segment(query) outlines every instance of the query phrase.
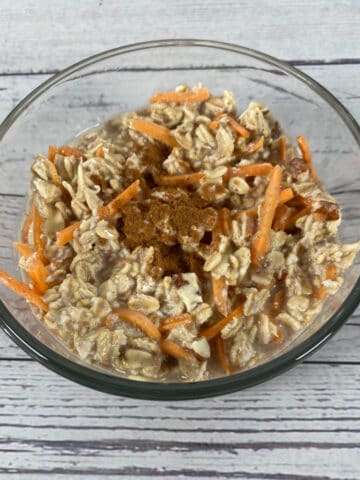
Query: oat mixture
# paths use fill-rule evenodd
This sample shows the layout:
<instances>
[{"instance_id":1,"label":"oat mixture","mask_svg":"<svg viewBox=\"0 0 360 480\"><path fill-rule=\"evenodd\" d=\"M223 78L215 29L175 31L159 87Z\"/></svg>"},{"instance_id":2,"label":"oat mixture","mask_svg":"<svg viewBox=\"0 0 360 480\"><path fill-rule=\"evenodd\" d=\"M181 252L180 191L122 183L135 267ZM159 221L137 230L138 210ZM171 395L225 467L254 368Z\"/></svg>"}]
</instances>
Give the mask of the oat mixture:
<instances>
[{"instance_id":1,"label":"oat mixture","mask_svg":"<svg viewBox=\"0 0 360 480\"><path fill-rule=\"evenodd\" d=\"M360 244L343 245L336 236L341 219L339 207L317 178L306 139L297 137L299 150L292 145L266 107L254 101L239 115L233 95L227 91L215 97L199 84L192 89L182 85L172 92L154 94L147 108L119 116L74 141L72 146L50 147L48 156L38 155L31 168L30 201L21 241L14 245L20 254L20 267L26 273L27 285L0 272L1 282L27 298L42 321L85 361L108 368L130 378L158 381L196 381L249 368L264 361L309 324L322 307L325 298L335 293L342 283L342 272L352 263Z\"/></svg>"}]
</instances>

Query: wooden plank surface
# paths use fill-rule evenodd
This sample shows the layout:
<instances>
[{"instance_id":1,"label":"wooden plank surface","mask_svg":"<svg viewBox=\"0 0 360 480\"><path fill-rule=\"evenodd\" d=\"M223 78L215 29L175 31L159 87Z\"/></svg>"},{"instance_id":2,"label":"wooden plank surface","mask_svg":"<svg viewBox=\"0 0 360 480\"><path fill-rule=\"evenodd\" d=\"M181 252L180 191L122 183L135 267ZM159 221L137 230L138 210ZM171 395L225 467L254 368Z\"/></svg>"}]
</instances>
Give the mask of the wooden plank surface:
<instances>
[{"instance_id":1,"label":"wooden plank surface","mask_svg":"<svg viewBox=\"0 0 360 480\"><path fill-rule=\"evenodd\" d=\"M359 469L358 456L360 421L360 402L357 385L360 380L360 372L347 365L323 365L315 370L313 365L303 365L275 380L247 391L219 398L173 404L150 402L117 398L79 388L32 362L4 362L0 400L6 414L0 417L2 436L0 443L1 462L0 479L58 479L89 478L93 479L114 478L175 478L297 480L358 480Z\"/></svg>"},{"instance_id":2,"label":"wooden plank surface","mask_svg":"<svg viewBox=\"0 0 360 480\"><path fill-rule=\"evenodd\" d=\"M168 0L165 5L163 0L120 1L114 0L78 0L75 8L73 0L64 0L60 2L47 2L35 0L1 0L0 29L4 39L2 43L0 72L25 72L51 71L63 68L67 65L94 53L128 43L165 38L206 38L231 42L261 50L287 60L332 62L344 59L359 59L360 3L356 0L339 0L334 5L326 0L306 0L291 2L284 0L273 1L267 0L218 1L194 2L190 0Z\"/></svg>"},{"instance_id":3,"label":"wooden plank surface","mask_svg":"<svg viewBox=\"0 0 360 480\"><path fill-rule=\"evenodd\" d=\"M303 365L267 383L243 392L207 400L175 403L158 403L114 397L87 389L62 378L33 361L0 332L0 480L21 480L140 479L169 479L322 480L358 480L360 476L360 312L359 308L336 336ZM53 72L94 53L128 43L167 37L191 37L215 39L245 45L291 61L328 88L360 121L359 73L360 1L342 0L333 4L325 0L291 2L280 0L205 2L148 0L118 2L114 0L88 0L53 2L30 0L0 0L0 122L16 103ZM14 159L8 158L0 167L15 180L0 189L0 254L2 266L10 268L12 229L16 221L16 206L23 191ZM360 209L347 206L350 218L358 217ZM345 191L342 198L346 204L349 198Z\"/></svg>"}]
</instances>

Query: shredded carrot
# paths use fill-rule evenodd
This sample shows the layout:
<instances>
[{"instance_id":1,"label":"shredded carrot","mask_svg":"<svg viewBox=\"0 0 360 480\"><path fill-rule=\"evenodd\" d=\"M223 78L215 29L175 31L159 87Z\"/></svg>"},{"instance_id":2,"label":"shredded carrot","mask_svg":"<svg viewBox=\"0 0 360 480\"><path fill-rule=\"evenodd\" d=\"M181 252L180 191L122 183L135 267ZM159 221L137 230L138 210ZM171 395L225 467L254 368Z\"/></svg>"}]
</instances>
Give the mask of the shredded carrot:
<instances>
[{"instance_id":1,"label":"shredded carrot","mask_svg":"<svg viewBox=\"0 0 360 480\"><path fill-rule=\"evenodd\" d=\"M321 212L316 211L314 214L314 220L317 221L325 221L326 219L326 214Z\"/></svg>"},{"instance_id":2,"label":"shredded carrot","mask_svg":"<svg viewBox=\"0 0 360 480\"><path fill-rule=\"evenodd\" d=\"M208 340L210 340L220 333L223 328L228 324L236 317L242 317L243 313L243 308L244 304L242 303L233 310L225 317L216 323L204 329L199 334L204 337Z\"/></svg>"},{"instance_id":3,"label":"shredded carrot","mask_svg":"<svg viewBox=\"0 0 360 480\"><path fill-rule=\"evenodd\" d=\"M281 167L277 165L273 169L270 175L269 182L265 192L265 197L261 209L258 230L254 237L252 244L252 262L255 266L260 267L269 246L271 229L272 224L274 217L275 211L278 205L280 196L280 188L282 177L282 172Z\"/></svg>"},{"instance_id":4,"label":"shredded carrot","mask_svg":"<svg viewBox=\"0 0 360 480\"><path fill-rule=\"evenodd\" d=\"M26 259L30 259L28 268L27 272L33 284L35 291L40 294L44 294L48 287L47 285L46 278L48 277L49 273L48 269L44 265L38 257L38 255L33 251L29 245L22 243L16 242L12 245L18 252L22 256Z\"/></svg>"},{"instance_id":5,"label":"shredded carrot","mask_svg":"<svg viewBox=\"0 0 360 480\"><path fill-rule=\"evenodd\" d=\"M127 187L124 191L119 194L104 207L100 207L98 213L101 218L106 218L113 215L117 212L123 207L132 199L136 196L139 190L139 186L140 184L139 180L135 180L134 182Z\"/></svg>"},{"instance_id":6,"label":"shredded carrot","mask_svg":"<svg viewBox=\"0 0 360 480\"><path fill-rule=\"evenodd\" d=\"M104 150L102 146L101 146L96 150L95 155L96 157L100 157L103 158L104 156Z\"/></svg>"},{"instance_id":7,"label":"shredded carrot","mask_svg":"<svg viewBox=\"0 0 360 480\"><path fill-rule=\"evenodd\" d=\"M321 299L325 298L328 294L327 289L324 287L322 286L315 290L315 297L319 299Z\"/></svg>"},{"instance_id":8,"label":"shredded carrot","mask_svg":"<svg viewBox=\"0 0 360 480\"><path fill-rule=\"evenodd\" d=\"M25 221L22 231L21 236L23 241L28 241L30 226L33 224L35 211L35 206L33 203L30 211Z\"/></svg>"},{"instance_id":9,"label":"shredded carrot","mask_svg":"<svg viewBox=\"0 0 360 480\"><path fill-rule=\"evenodd\" d=\"M227 120L232 129L241 136L245 138L249 138L250 134L249 130L248 130L239 123L233 118L227 115L226 116Z\"/></svg>"},{"instance_id":10,"label":"shredded carrot","mask_svg":"<svg viewBox=\"0 0 360 480\"><path fill-rule=\"evenodd\" d=\"M327 280L330 280L335 281L337 278L337 270L336 266L332 263L326 267L326 271L325 275Z\"/></svg>"},{"instance_id":11,"label":"shredded carrot","mask_svg":"<svg viewBox=\"0 0 360 480\"><path fill-rule=\"evenodd\" d=\"M214 120L210 122L208 126L209 126L210 130L214 130L217 129L220 123L218 120Z\"/></svg>"},{"instance_id":12,"label":"shredded carrot","mask_svg":"<svg viewBox=\"0 0 360 480\"><path fill-rule=\"evenodd\" d=\"M1 284L24 298L31 303L37 306L46 312L49 310L48 306L35 291L31 289L24 283L16 279L9 275L4 271L0 269L0 284Z\"/></svg>"},{"instance_id":13,"label":"shredded carrot","mask_svg":"<svg viewBox=\"0 0 360 480\"><path fill-rule=\"evenodd\" d=\"M241 214L245 213L249 216L253 217L258 215L259 207L260 204L257 204L253 207L249 208L245 210L241 210L237 212L235 212L234 217L236 219L241 219ZM291 188L286 188L280 192L279 204L281 204L285 203L289 201L293 198L293 192Z\"/></svg>"},{"instance_id":14,"label":"shredded carrot","mask_svg":"<svg viewBox=\"0 0 360 480\"><path fill-rule=\"evenodd\" d=\"M29 277L33 283L34 288L36 292L42 295L47 291L48 287L46 279L49 274L48 270L41 261L37 258L35 253L35 257L30 257L30 264L28 272Z\"/></svg>"},{"instance_id":15,"label":"shredded carrot","mask_svg":"<svg viewBox=\"0 0 360 480\"><path fill-rule=\"evenodd\" d=\"M310 148L306 139L304 136L298 136L296 139L302 155L304 162L308 164L310 170L311 178L316 181L317 177L316 173L312 159Z\"/></svg>"},{"instance_id":16,"label":"shredded carrot","mask_svg":"<svg viewBox=\"0 0 360 480\"><path fill-rule=\"evenodd\" d=\"M270 163L257 163L259 164L238 165L234 167L229 167L227 171L223 177L224 180L228 180L235 176L245 177L244 178L255 176L264 176L268 175L271 171L273 167Z\"/></svg>"},{"instance_id":17,"label":"shredded carrot","mask_svg":"<svg viewBox=\"0 0 360 480\"><path fill-rule=\"evenodd\" d=\"M284 230L288 230L292 229L297 226L296 225L297 220L302 217L310 214L311 212L311 208L310 206L306 206L299 211L291 215L286 221L284 225Z\"/></svg>"},{"instance_id":18,"label":"shredded carrot","mask_svg":"<svg viewBox=\"0 0 360 480\"><path fill-rule=\"evenodd\" d=\"M221 119L225 119L229 124L233 130L241 136L245 138L249 138L250 134L250 133L247 129L237 122L234 118L227 114L223 113L216 116L214 121L213 121L209 124L209 128L213 130L217 128L219 126L220 122Z\"/></svg>"},{"instance_id":19,"label":"shredded carrot","mask_svg":"<svg viewBox=\"0 0 360 480\"><path fill-rule=\"evenodd\" d=\"M294 196L294 194L293 190L289 187L284 189L280 192L279 204L280 203L286 203L291 200Z\"/></svg>"},{"instance_id":20,"label":"shredded carrot","mask_svg":"<svg viewBox=\"0 0 360 480\"><path fill-rule=\"evenodd\" d=\"M172 341L166 339L161 341L161 348L164 353L175 358L183 360L190 361L194 360L194 355L184 348L182 347L178 344Z\"/></svg>"},{"instance_id":21,"label":"shredded carrot","mask_svg":"<svg viewBox=\"0 0 360 480\"><path fill-rule=\"evenodd\" d=\"M211 277L212 285L212 289L214 302L217 307L218 311L223 315L227 315L228 311L228 299L226 282L224 277L215 278L214 276Z\"/></svg>"},{"instance_id":22,"label":"shredded carrot","mask_svg":"<svg viewBox=\"0 0 360 480\"><path fill-rule=\"evenodd\" d=\"M17 251L20 255L27 259L28 258L32 255L34 254L34 252L31 247L27 244L18 242L14 242L13 245L13 246Z\"/></svg>"},{"instance_id":23,"label":"shredded carrot","mask_svg":"<svg viewBox=\"0 0 360 480\"><path fill-rule=\"evenodd\" d=\"M279 157L280 161L284 164L287 162L287 158L286 141L284 136L281 136L278 141L278 147Z\"/></svg>"},{"instance_id":24,"label":"shredded carrot","mask_svg":"<svg viewBox=\"0 0 360 480\"><path fill-rule=\"evenodd\" d=\"M50 162L54 162L56 157L57 149L54 145L49 145L48 150L48 159Z\"/></svg>"},{"instance_id":25,"label":"shredded carrot","mask_svg":"<svg viewBox=\"0 0 360 480\"><path fill-rule=\"evenodd\" d=\"M81 221L78 221L74 223L57 232L56 246L61 247L73 240L73 236L76 229L80 227Z\"/></svg>"},{"instance_id":26,"label":"shredded carrot","mask_svg":"<svg viewBox=\"0 0 360 480\"><path fill-rule=\"evenodd\" d=\"M275 212L273 223L272 227L274 231L278 231L285 230L285 227L291 216L292 212L292 211L287 205L283 204L279 204Z\"/></svg>"},{"instance_id":27,"label":"shredded carrot","mask_svg":"<svg viewBox=\"0 0 360 480\"><path fill-rule=\"evenodd\" d=\"M222 208L219 215L221 230L223 234L223 235L228 236L231 234L232 225L232 221L230 212L228 208Z\"/></svg>"},{"instance_id":28,"label":"shredded carrot","mask_svg":"<svg viewBox=\"0 0 360 480\"><path fill-rule=\"evenodd\" d=\"M247 149L241 152L242 157L243 156L246 156L254 153L262 147L264 143L264 136L261 136L256 142L249 144Z\"/></svg>"},{"instance_id":29,"label":"shredded carrot","mask_svg":"<svg viewBox=\"0 0 360 480\"><path fill-rule=\"evenodd\" d=\"M49 166L49 171L50 177L52 181L54 184L55 185L61 188L62 186L62 182L61 177L59 174L55 165L55 163L51 162L47 165Z\"/></svg>"},{"instance_id":30,"label":"shredded carrot","mask_svg":"<svg viewBox=\"0 0 360 480\"><path fill-rule=\"evenodd\" d=\"M161 334L159 330L153 322L148 317L141 313L136 311L124 308L119 308L121 309L117 309L112 313L115 313L120 319L130 323L142 331L150 338L154 340L160 340Z\"/></svg>"},{"instance_id":31,"label":"shredded carrot","mask_svg":"<svg viewBox=\"0 0 360 480\"><path fill-rule=\"evenodd\" d=\"M225 354L224 347L224 343L222 338L220 334L218 334L216 338L216 350L219 362L224 371L227 375L231 374L231 370L229 366L227 358Z\"/></svg>"},{"instance_id":32,"label":"shredded carrot","mask_svg":"<svg viewBox=\"0 0 360 480\"><path fill-rule=\"evenodd\" d=\"M113 329L113 323L110 317L108 315L101 320L101 325L111 330Z\"/></svg>"},{"instance_id":33,"label":"shredded carrot","mask_svg":"<svg viewBox=\"0 0 360 480\"><path fill-rule=\"evenodd\" d=\"M130 128L140 133L144 134L153 138L167 145L172 148L179 146L177 141L168 128L162 126L144 119L137 118L133 118L130 122Z\"/></svg>"},{"instance_id":34,"label":"shredded carrot","mask_svg":"<svg viewBox=\"0 0 360 480\"><path fill-rule=\"evenodd\" d=\"M42 232L42 226L43 220L38 211L35 208L34 213L33 230L33 234L34 238L33 239L35 252L38 254L38 258L45 264L49 263L48 262L45 256L45 243L43 239Z\"/></svg>"},{"instance_id":35,"label":"shredded carrot","mask_svg":"<svg viewBox=\"0 0 360 480\"><path fill-rule=\"evenodd\" d=\"M150 101L151 104L156 103L194 103L201 102L207 100L210 96L210 92L205 88L201 88L197 92L191 91L180 92L174 91L159 93L154 94Z\"/></svg>"},{"instance_id":36,"label":"shredded carrot","mask_svg":"<svg viewBox=\"0 0 360 480\"><path fill-rule=\"evenodd\" d=\"M191 314L187 313L179 315L171 317L170 317L164 320L163 324L160 326L159 330L163 333L183 325L185 326L190 324L193 322L193 318Z\"/></svg>"},{"instance_id":37,"label":"shredded carrot","mask_svg":"<svg viewBox=\"0 0 360 480\"><path fill-rule=\"evenodd\" d=\"M73 156L81 158L86 158L86 155L81 151L77 149L67 145L63 145L63 146L58 147L57 152L58 153L61 155L66 156Z\"/></svg>"},{"instance_id":38,"label":"shredded carrot","mask_svg":"<svg viewBox=\"0 0 360 480\"><path fill-rule=\"evenodd\" d=\"M204 172L196 172L192 173L180 175L175 175L163 176L157 177L156 181L158 185L165 186L189 186L198 184L200 180L204 177Z\"/></svg>"}]
</instances>

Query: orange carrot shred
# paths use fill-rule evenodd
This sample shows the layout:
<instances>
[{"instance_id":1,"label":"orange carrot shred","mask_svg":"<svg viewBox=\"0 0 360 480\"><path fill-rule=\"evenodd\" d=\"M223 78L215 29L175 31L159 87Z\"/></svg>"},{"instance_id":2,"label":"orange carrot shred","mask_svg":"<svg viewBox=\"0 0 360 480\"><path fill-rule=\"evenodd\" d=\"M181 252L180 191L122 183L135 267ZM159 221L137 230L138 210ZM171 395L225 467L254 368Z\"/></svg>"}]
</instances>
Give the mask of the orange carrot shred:
<instances>
[{"instance_id":1,"label":"orange carrot shred","mask_svg":"<svg viewBox=\"0 0 360 480\"><path fill-rule=\"evenodd\" d=\"M45 243L43 239L42 232L42 226L43 220L38 211L35 208L34 213L33 229L33 233L34 239L33 237L34 249L37 254L38 254L38 258L45 264L49 263L48 262L45 256Z\"/></svg>"},{"instance_id":2,"label":"orange carrot shred","mask_svg":"<svg viewBox=\"0 0 360 480\"><path fill-rule=\"evenodd\" d=\"M210 340L220 333L223 328L228 324L236 317L242 317L243 311L244 303L242 303L233 310L225 317L220 320L216 323L204 329L199 334L204 337L208 340Z\"/></svg>"},{"instance_id":3,"label":"orange carrot shred","mask_svg":"<svg viewBox=\"0 0 360 480\"><path fill-rule=\"evenodd\" d=\"M103 158L104 156L104 150L102 146L101 146L96 150L95 155L96 157L100 157Z\"/></svg>"},{"instance_id":4,"label":"orange carrot shred","mask_svg":"<svg viewBox=\"0 0 360 480\"><path fill-rule=\"evenodd\" d=\"M53 145L49 145L48 150L48 159L50 162L54 162L55 161L55 157L57 152L57 148Z\"/></svg>"},{"instance_id":5,"label":"orange carrot shred","mask_svg":"<svg viewBox=\"0 0 360 480\"><path fill-rule=\"evenodd\" d=\"M225 208L221 209L219 216L220 218L221 231L223 235L228 236L231 234L232 227L232 223L231 215L229 209Z\"/></svg>"},{"instance_id":6,"label":"orange carrot shred","mask_svg":"<svg viewBox=\"0 0 360 480\"><path fill-rule=\"evenodd\" d=\"M326 219L326 214L321 212L316 211L314 214L314 220L317 221L325 221Z\"/></svg>"},{"instance_id":7,"label":"orange carrot shred","mask_svg":"<svg viewBox=\"0 0 360 480\"><path fill-rule=\"evenodd\" d=\"M108 315L101 320L101 325L111 330L113 329L113 323L110 317Z\"/></svg>"},{"instance_id":8,"label":"orange carrot shred","mask_svg":"<svg viewBox=\"0 0 360 480\"><path fill-rule=\"evenodd\" d=\"M255 176L264 176L270 173L272 169L272 165L269 163L257 163L259 164L238 165L234 167L229 167L227 171L223 177L224 180L228 180L235 176L245 177L244 178Z\"/></svg>"},{"instance_id":9,"label":"orange carrot shred","mask_svg":"<svg viewBox=\"0 0 360 480\"><path fill-rule=\"evenodd\" d=\"M214 120L210 122L209 125L210 130L214 130L217 129L220 123L218 120Z\"/></svg>"},{"instance_id":10,"label":"orange carrot shred","mask_svg":"<svg viewBox=\"0 0 360 480\"><path fill-rule=\"evenodd\" d=\"M279 204L277 208L275 213L272 227L274 231L278 231L285 230L285 227L291 215L292 211L287 205L283 204Z\"/></svg>"},{"instance_id":11,"label":"orange carrot shred","mask_svg":"<svg viewBox=\"0 0 360 480\"><path fill-rule=\"evenodd\" d=\"M17 250L20 255L26 259L29 259L27 273L33 284L35 291L40 294L44 294L48 287L46 280L49 274L48 270L38 257L37 253L34 252L29 245L23 243L15 242L12 246Z\"/></svg>"},{"instance_id":12,"label":"orange carrot shred","mask_svg":"<svg viewBox=\"0 0 360 480\"><path fill-rule=\"evenodd\" d=\"M250 134L249 130L248 130L239 123L236 120L229 116L226 116L227 120L232 129L241 136L245 138L249 138Z\"/></svg>"},{"instance_id":13,"label":"orange carrot shred","mask_svg":"<svg viewBox=\"0 0 360 480\"><path fill-rule=\"evenodd\" d=\"M161 341L161 348L164 353L175 358L183 360L190 361L194 360L194 355L184 348L178 344L172 341L166 339Z\"/></svg>"},{"instance_id":14,"label":"orange carrot shred","mask_svg":"<svg viewBox=\"0 0 360 480\"><path fill-rule=\"evenodd\" d=\"M324 287L322 286L315 290L315 297L319 299L324 299L328 294L327 289Z\"/></svg>"},{"instance_id":15,"label":"orange carrot shred","mask_svg":"<svg viewBox=\"0 0 360 480\"><path fill-rule=\"evenodd\" d=\"M271 229L272 224L274 217L275 211L278 205L280 196L280 188L282 177L282 169L278 165L273 168L271 173L268 185L265 192L265 197L261 209L258 230L254 237L252 244L252 261L253 265L260 267L262 263L269 246Z\"/></svg>"},{"instance_id":16,"label":"orange carrot shred","mask_svg":"<svg viewBox=\"0 0 360 480\"><path fill-rule=\"evenodd\" d=\"M246 156L254 153L262 147L264 143L264 136L261 136L257 141L249 145L247 149L241 152L242 157L243 156Z\"/></svg>"},{"instance_id":17,"label":"orange carrot shred","mask_svg":"<svg viewBox=\"0 0 360 480\"><path fill-rule=\"evenodd\" d=\"M317 180L317 176L316 173L312 159L310 148L306 139L304 136L298 136L296 139L302 155L304 162L308 164L310 170L311 178L315 181Z\"/></svg>"},{"instance_id":18,"label":"orange carrot shred","mask_svg":"<svg viewBox=\"0 0 360 480\"><path fill-rule=\"evenodd\" d=\"M160 340L161 334L159 330L153 322L146 316L140 312L124 308L118 308L113 313L115 314L122 320L130 323L142 331L150 338L154 340Z\"/></svg>"},{"instance_id":19,"label":"orange carrot shred","mask_svg":"<svg viewBox=\"0 0 360 480\"><path fill-rule=\"evenodd\" d=\"M156 179L157 184L163 186L189 186L198 184L200 180L204 177L204 173L200 172L193 173L180 175L165 175L161 176Z\"/></svg>"},{"instance_id":20,"label":"orange carrot shred","mask_svg":"<svg viewBox=\"0 0 360 480\"><path fill-rule=\"evenodd\" d=\"M122 208L132 199L136 196L139 190L139 186L140 184L139 180L136 180L132 183L124 190L113 199L106 205L106 210L108 214L107 216L110 216L114 214Z\"/></svg>"},{"instance_id":21,"label":"orange carrot shred","mask_svg":"<svg viewBox=\"0 0 360 480\"><path fill-rule=\"evenodd\" d=\"M49 163L48 164L50 177L55 186L62 188L62 182L61 177L59 174L55 165L55 163L51 162Z\"/></svg>"},{"instance_id":22,"label":"orange carrot shred","mask_svg":"<svg viewBox=\"0 0 360 480\"><path fill-rule=\"evenodd\" d=\"M304 208L297 212L291 215L286 221L283 229L285 230L289 230L294 228L298 219L311 213L311 207L309 206L305 206Z\"/></svg>"},{"instance_id":23,"label":"orange carrot shred","mask_svg":"<svg viewBox=\"0 0 360 480\"><path fill-rule=\"evenodd\" d=\"M34 252L31 247L27 244L18 242L14 242L13 245L13 246L17 251L20 255L27 259L28 258L32 255L34 254Z\"/></svg>"},{"instance_id":24,"label":"orange carrot shred","mask_svg":"<svg viewBox=\"0 0 360 480\"><path fill-rule=\"evenodd\" d=\"M61 247L73 240L73 236L76 229L80 227L81 221L78 221L74 223L57 232L56 246Z\"/></svg>"},{"instance_id":25,"label":"orange carrot shred","mask_svg":"<svg viewBox=\"0 0 360 480\"><path fill-rule=\"evenodd\" d=\"M280 192L279 204L280 203L286 203L294 197L294 194L293 190L289 187L284 189Z\"/></svg>"},{"instance_id":26,"label":"orange carrot shred","mask_svg":"<svg viewBox=\"0 0 360 480\"><path fill-rule=\"evenodd\" d=\"M201 102L207 100L210 96L210 92L205 88L201 88L197 92L191 91L180 92L174 91L159 93L154 94L150 101L151 104L156 103L194 103Z\"/></svg>"},{"instance_id":27,"label":"orange carrot shred","mask_svg":"<svg viewBox=\"0 0 360 480\"><path fill-rule=\"evenodd\" d=\"M220 122L221 119L225 119L232 129L241 136L245 138L249 138L250 134L250 132L233 118L229 115L224 113L221 113L214 118L216 119L209 124L209 128L213 130L217 128L219 126Z\"/></svg>"},{"instance_id":28,"label":"orange carrot shred","mask_svg":"<svg viewBox=\"0 0 360 480\"><path fill-rule=\"evenodd\" d=\"M179 146L177 141L168 128L146 120L138 118L133 118L130 122L130 128L140 133L144 134L153 138L167 145L172 148Z\"/></svg>"},{"instance_id":29,"label":"orange carrot shred","mask_svg":"<svg viewBox=\"0 0 360 480\"><path fill-rule=\"evenodd\" d=\"M279 157L280 161L284 164L287 162L287 158L286 141L284 136L281 136L278 141L278 147Z\"/></svg>"},{"instance_id":30,"label":"orange carrot shred","mask_svg":"<svg viewBox=\"0 0 360 480\"><path fill-rule=\"evenodd\" d=\"M86 157L86 155L81 151L77 149L67 145L63 145L63 146L58 147L57 151L60 155L67 156L73 156L85 159Z\"/></svg>"},{"instance_id":31,"label":"orange carrot shred","mask_svg":"<svg viewBox=\"0 0 360 480\"><path fill-rule=\"evenodd\" d=\"M327 280L330 280L335 281L337 278L337 270L336 266L332 263L326 267L326 271L325 275Z\"/></svg>"},{"instance_id":32,"label":"orange carrot shred","mask_svg":"<svg viewBox=\"0 0 360 480\"><path fill-rule=\"evenodd\" d=\"M29 267L28 274L29 277L33 283L34 288L36 292L42 295L47 291L48 287L46 279L49 274L47 269L39 259L35 256L30 258L31 263Z\"/></svg>"},{"instance_id":33,"label":"orange carrot shred","mask_svg":"<svg viewBox=\"0 0 360 480\"><path fill-rule=\"evenodd\" d=\"M211 277L212 285L212 289L214 302L217 307L218 311L223 315L227 315L228 311L228 299L226 282L224 277L216 278L213 276Z\"/></svg>"},{"instance_id":34,"label":"orange carrot shred","mask_svg":"<svg viewBox=\"0 0 360 480\"><path fill-rule=\"evenodd\" d=\"M30 211L24 223L21 235L23 241L28 241L29 232L30 230L30 226L33 224L35 211L35 206L33 203Z\"/></svg>"},{"instance_id":35,"label":"orange carrot shred","mask_svg":"<svg viewBox=\"0 0 360 480\"><path fill-rule=\"evenodd\" d=\"M165 319L161 326L159 328L160 332L164 333L180 326L185 326L190 324L193 322L193 318L191 314L187 313L183 314L182 314Z\"/></svg>"},{"instance_id":36,"label":"orange carrot shred","mask_svg":"<svg viewBox=\"0 0 360 480\"><path fill-rule=\"evenodd\" d=\"M46 312L50 309L48 306L35 291L31 289L24 283L16 279L8 274L4 271L0 269L0 284L1 284L24 298L29 302L37 306Z\"/></svg>"},{"instance_id":37,"label":"orange carrot shred","mask_svg":"<svg viewBox=\"0 0 360 480\"><path fill-rule=\"evenodd\" d=\"M215 342L216 350L219 362L222 368L227 375L231 374L231 370L229 366L228 361L225 354L224 347L224 343L222 338L220 334L216 336L216 344Z\"/></svg>"}]
</instances>

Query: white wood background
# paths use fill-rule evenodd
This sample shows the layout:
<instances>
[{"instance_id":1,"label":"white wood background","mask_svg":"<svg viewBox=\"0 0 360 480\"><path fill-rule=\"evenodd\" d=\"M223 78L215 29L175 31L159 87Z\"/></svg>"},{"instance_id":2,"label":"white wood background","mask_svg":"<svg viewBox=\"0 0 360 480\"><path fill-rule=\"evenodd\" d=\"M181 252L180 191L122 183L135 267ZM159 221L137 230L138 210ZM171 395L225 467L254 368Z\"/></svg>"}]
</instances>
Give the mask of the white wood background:
<instances>
[{"instance_id":1,"label":"white wood background","mask_svg":"<svg viewBox=\"0 0 360 480\"><path fill-rule=\"evenodd\" d=\"M296 369L267 383L249 390L219 398L179 403L161 403L124 399L102 394L74 384L54 374L30 359L0 331L0 480L86 479L173 479L324 480L360 480L360 309L337 335L320 351ZM199 37L232 42L259 49L292 62L332 91L360 121L360 2L356 0L327 1L247 0L168 1L66 0L48 2L44 0L0 0L0 121L20 99L52 73L86 56L126 43L170 37ZM13 198L0 192L2 236L9 234ZM10 253L2 248L0 254L5 261Z\"/></svg>"}]
</instances>

